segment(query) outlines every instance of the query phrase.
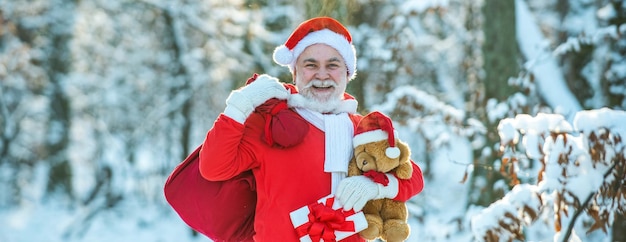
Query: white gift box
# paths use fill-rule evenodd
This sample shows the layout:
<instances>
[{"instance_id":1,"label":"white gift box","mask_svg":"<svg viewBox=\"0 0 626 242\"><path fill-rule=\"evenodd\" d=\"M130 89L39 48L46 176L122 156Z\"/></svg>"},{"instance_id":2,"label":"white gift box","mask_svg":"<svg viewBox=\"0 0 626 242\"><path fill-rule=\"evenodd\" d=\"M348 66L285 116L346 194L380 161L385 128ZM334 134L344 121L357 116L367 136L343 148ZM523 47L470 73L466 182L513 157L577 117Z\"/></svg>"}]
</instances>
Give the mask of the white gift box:
<instances>
[{"instance_id":1,"label":"white gift box","mask_svg":"<svg viewBox=\"0 0 626 242\"><path fill-rule=\"evenodd\" d=\"M368 225L363 212L343 211L342 205L333 195L329 195L318 200L317 203L305 206L290 213L290 217L296 231L300 237L301 242L325 241L323 242L338 241L348 237L366 229Z\"/></svg>"}]
</instances>

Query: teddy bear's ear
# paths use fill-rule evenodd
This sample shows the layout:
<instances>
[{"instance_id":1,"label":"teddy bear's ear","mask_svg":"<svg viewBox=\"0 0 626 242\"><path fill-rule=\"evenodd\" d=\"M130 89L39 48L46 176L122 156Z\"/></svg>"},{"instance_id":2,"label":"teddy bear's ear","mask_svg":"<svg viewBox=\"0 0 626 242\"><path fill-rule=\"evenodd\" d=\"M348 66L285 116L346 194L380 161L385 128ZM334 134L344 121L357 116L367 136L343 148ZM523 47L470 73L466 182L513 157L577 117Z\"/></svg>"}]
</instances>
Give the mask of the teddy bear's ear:
<instances>
[{"instance_id":1,"label":"teddy bear's ear","mask_svg":"<svg viewBox=\"0 0 626 242\"><path fill-rule=\"evenodd\" d=\"M362 173L362 172L357 165L356 161L356 157L352 157L352 158L349 163L348 168L348 172L347 176L352 176L361 175Z\"/></svg>"},{"instance_id":2,"label":"teddy bear's ear","mask_svg":"<svg viewBox=\"0 0 626 242\"><path fill-rule=\"evenodd\" d=\"M400 150L400 154L399 161L401 162L405 162L410 160L411 155L411 151L408 145L408 144L403 142L398 139L396 142L397 146Z\"/></svg>"}]
</instances>

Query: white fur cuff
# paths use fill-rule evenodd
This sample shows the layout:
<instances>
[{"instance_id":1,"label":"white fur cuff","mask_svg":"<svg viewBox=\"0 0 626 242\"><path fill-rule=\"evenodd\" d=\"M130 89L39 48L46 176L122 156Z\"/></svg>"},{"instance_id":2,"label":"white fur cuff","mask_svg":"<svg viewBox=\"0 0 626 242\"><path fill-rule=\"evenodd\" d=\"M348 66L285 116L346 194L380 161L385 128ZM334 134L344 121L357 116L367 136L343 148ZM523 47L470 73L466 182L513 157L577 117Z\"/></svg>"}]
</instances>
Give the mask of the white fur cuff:
<instances>
[{"instance_id":1,"label":"white fur cuff","mask_svg":"<svg viewBox=\"0 0 626 242\"><path fill-rule=\"evenodd\" d=\"M247 118L247 115L246 115L240 110L239 109L229 105L225 108L223 114L231 118L241 124L243 124Z\"/></svg>"},{"instance_id":2,"label":"white fur cuff","mask_svg":"<svg viewBox=\"0 0 626 242\"><path fill-rule=\"evenodd\" d=\"M396 197L398 195L399 191L399 182L397 178L392 174L386 174L389 180L389 182L387 186L381 185L383 184L378 184L379 192L377 199L387 198L392 199Z\"/></svg>"}]
</instances>

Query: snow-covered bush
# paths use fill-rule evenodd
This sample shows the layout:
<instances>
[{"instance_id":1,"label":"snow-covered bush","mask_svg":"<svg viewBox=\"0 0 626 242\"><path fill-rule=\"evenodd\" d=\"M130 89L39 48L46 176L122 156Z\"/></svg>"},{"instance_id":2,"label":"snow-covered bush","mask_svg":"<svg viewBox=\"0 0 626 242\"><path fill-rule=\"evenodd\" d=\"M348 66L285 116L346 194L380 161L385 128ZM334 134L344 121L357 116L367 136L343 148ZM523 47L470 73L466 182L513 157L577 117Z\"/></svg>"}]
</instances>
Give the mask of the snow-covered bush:
<instances>
[{"instance_id":1,"label":"snow-covered bush","mask_svg":"<svg viewBox=\"0 0 626 242\"><path fill-rule=\"evenodd\" d=\"M604 108L596 110L581 111L576 114L571 124L561 115L541 113L534 117L523 115L501 120L497 128L501 140L502 166L511 168L501 170L509 173L515 183L519 183L518 176L534 171L532 165L538 163L541 167L535 167L536 184L518 184L505 197L486 208L472 218L472 228L475 238L481 238L486 241L509 241L515 239L524 240L524 226L528 227L538 221L553 225L552 235L555 241L567 241L578 238L574 228L585 228L587 233L600 229L606 232L618 213L623 215L626 211L626 146L622 139L626 134L626 112ZM584 215L587 222L577 227L577 219Z\"/></svg>"}]
</instances>

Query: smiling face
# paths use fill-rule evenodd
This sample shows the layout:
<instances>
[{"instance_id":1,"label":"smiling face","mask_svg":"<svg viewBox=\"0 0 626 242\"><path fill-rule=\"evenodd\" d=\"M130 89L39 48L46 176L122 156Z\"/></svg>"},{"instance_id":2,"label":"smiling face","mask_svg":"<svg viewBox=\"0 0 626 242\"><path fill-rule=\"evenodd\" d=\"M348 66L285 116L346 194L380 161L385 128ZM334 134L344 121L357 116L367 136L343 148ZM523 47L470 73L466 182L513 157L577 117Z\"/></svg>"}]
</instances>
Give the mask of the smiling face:
<instances>
[{"instance_id":1,"label":"smiling face","mask_svg":"<svg viewBox=\"0 0 626 242\"><path fill-rule=\"evenodd\" d=\"M337 105L343 98L343 93L345 92L348 80L347 68L343 58L336 49L324 44L315 44L306 48L299 56L295 65L294 82L300 94L311 101L316 102L321 105Z\"/></svg>"}]
</instances>

